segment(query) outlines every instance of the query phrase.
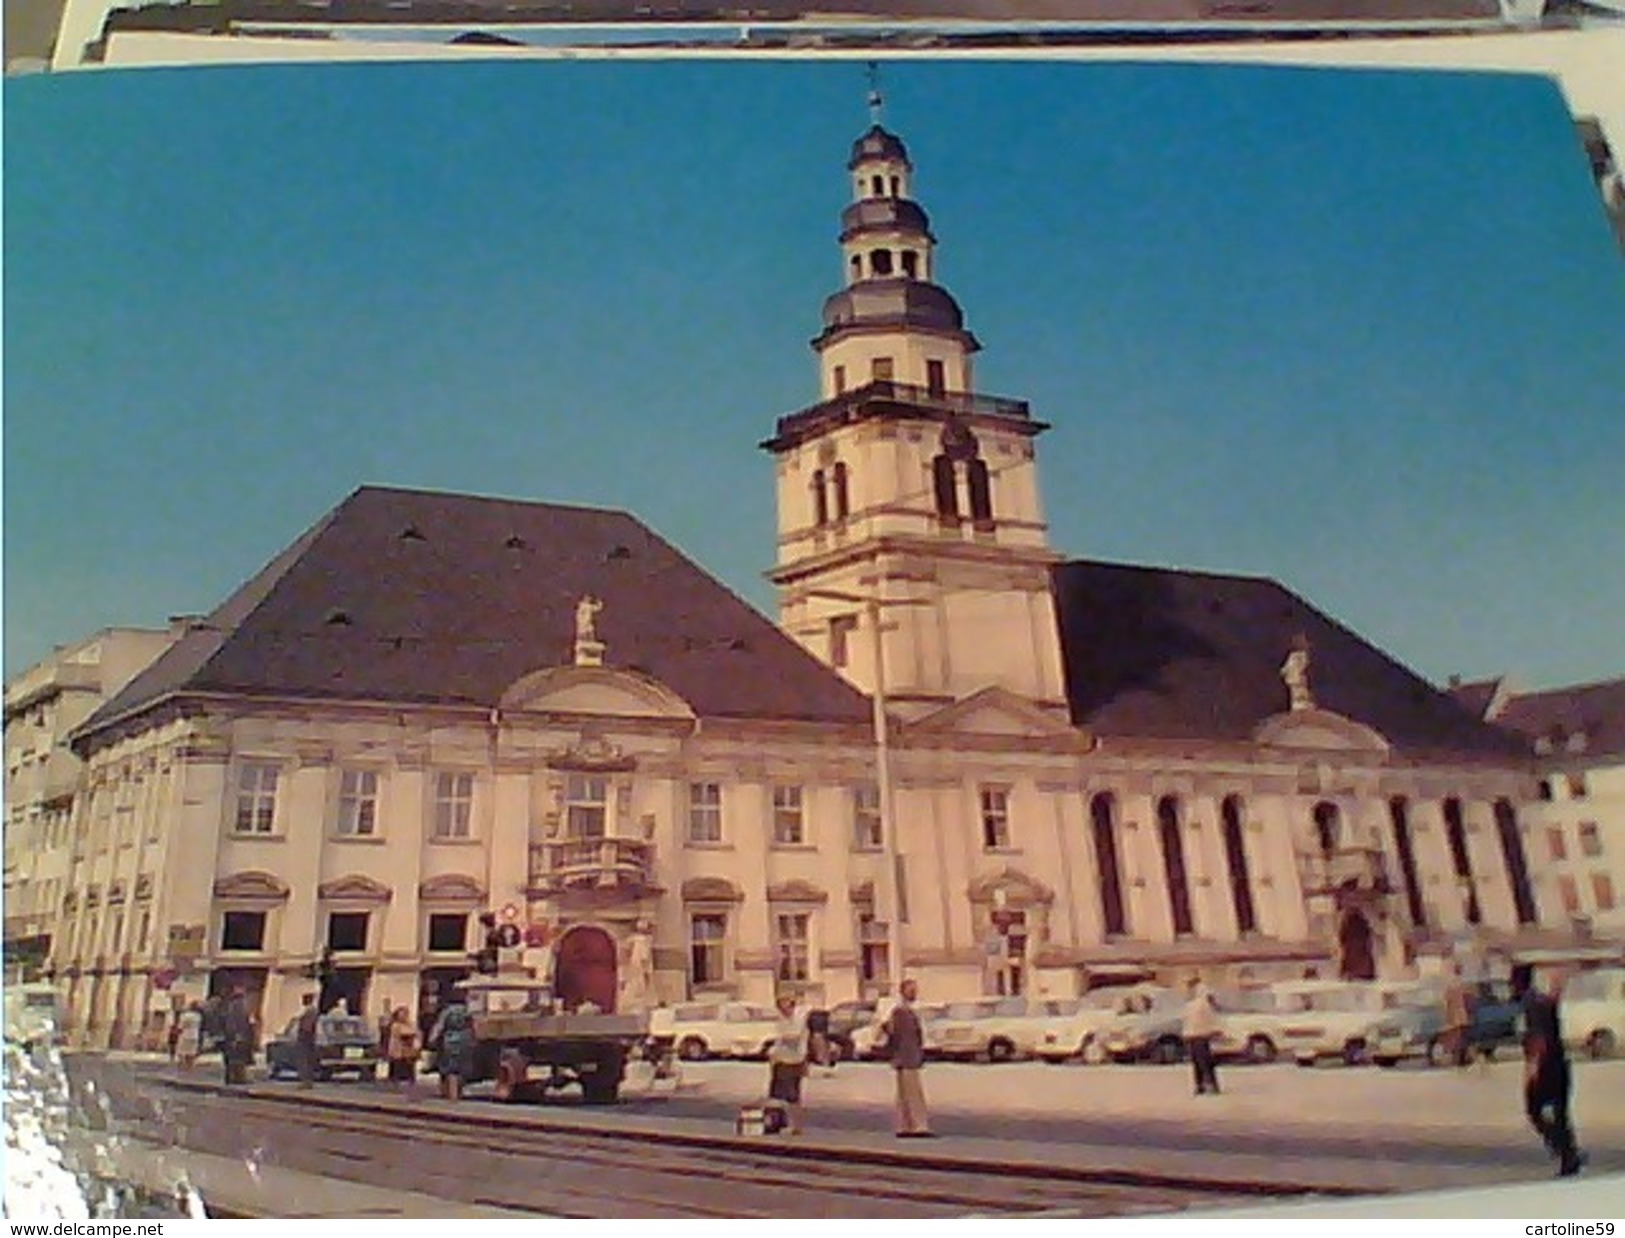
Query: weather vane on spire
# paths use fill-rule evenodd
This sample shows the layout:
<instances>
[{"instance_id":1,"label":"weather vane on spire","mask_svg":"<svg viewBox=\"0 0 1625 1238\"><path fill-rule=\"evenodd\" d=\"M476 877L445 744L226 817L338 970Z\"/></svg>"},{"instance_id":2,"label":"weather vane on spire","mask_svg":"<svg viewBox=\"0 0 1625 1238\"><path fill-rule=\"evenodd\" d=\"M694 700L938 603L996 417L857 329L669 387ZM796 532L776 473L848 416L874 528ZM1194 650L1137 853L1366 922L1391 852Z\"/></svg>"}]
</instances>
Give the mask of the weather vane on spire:
<instances>
[{"instance_id":1,"label":"weather vane on spire","mask_svg":"<svg viewBox=\"0 0 1625 1238\"><path fill-rule=\"evenodd\" d=\"M880 87L880 77L878 64L871 60L867 66L867 74L869 83L868 104L870 110L872 123L876 126L880 126L883 103L883 97Z\"/></svg>"}]
</instances>

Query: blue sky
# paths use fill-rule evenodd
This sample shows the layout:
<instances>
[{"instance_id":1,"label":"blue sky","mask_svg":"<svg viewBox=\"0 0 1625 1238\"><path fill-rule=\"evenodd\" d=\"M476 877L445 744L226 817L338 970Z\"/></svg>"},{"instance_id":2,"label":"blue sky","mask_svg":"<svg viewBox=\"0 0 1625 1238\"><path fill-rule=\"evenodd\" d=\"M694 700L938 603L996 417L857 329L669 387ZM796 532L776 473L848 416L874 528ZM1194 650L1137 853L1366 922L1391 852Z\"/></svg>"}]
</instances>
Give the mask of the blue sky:
<instances>
[{"instance_id":1,"label":"blue sky","mask_svg":"<svg viewBox=\"0 0 1625 1238\"><path fill-rule=\"evenodd\" d=\"M207 610L359 483L383 483L625 507L767 611L774 528L771 460L757 448L777 417L817 398L810 338L842 273L835 240L849 143L867 124L861 63L617 63L337 66L79 74L5 81L4 557L6 673L106 624L161 624L168 614ZM916 62L886 67L887 122L907 140L940 244L940 274L984 344L978 385L1027 400L1054 428L1039 444L1053 544L1070 556L1273 575L1430 678L1511 671L1531 687L1625 674L1625 416L1625 273L1555 86L1516 77L1209 68Z\"/></svg>"}]
</instances>

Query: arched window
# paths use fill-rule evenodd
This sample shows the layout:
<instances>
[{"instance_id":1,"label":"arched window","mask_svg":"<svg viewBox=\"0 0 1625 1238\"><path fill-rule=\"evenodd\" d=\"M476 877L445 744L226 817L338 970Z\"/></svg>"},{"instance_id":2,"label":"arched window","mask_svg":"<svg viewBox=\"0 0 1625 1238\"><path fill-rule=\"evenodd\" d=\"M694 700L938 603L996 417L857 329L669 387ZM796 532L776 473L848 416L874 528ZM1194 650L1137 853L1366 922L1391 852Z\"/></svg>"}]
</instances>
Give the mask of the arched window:
<instances>
[{"instance_id":1,"label":"arched window","mask_svg":"<svg viewBox=\"0 0 1625 1238\"><path fill-rule=\"evenodd\" d=\"M857 280L862 278L862 261L861 256L857 254L853 254L850 258L849 262L852 280Z\"/></svg>"},{"instance_id":2,"label":"arched window","mask_svg":"<svg viewBox=\"0 0 1625 1238\"><path fill-rule=\"evenodd\" d=\"M1221 807L1222 832L1233 906L1238 932L1242 934L1257 932L1257 920L1245 847L1240 796L1232 795L1225 798Z\"/></svg>"},{"instance_id":3,"label":"arched window","mask_svg":"<svg viewBox=\"0 0 1625 1238\"><path fill-rule=\"evenodd\" d=\"M986 462L978 458L968 462L968 482L969 500L972 520L980 525L991 524L992 512L989 471Z\"/></svg>"},{"instance_id":4,"label":"arched window","mask_svg":"<svg viewBox=\"0 0 1625 1238\"><path fill-rule=\"evenodd\" d=\"M822 468L814 472L811 482L811 487L815 513L815 525L822 526L828 523L828 502L825 484L825 475Z\"/></svg>"},{"instance_id":5,"label":"arched window","mask_svg":"<svg viewBox=\"0 0 1625 1238\"><path fill-rule=\"evenodd\" d=\"M1121 936L1127 933L1127 919L1117 841L1116 805L1114 795L1102 793L1093 797L1090 807L1092 832L1104 929L1107 936Z\"/></svg>"},{"instance_id":6,"label":"arched window","mask_svg":"<svg viewBox=\"0 0 1625 1238\"><path fill-rule=\"evenodd\" d=\"M871 250L870 257L871 272L875 277L888 277L893 273L892 251L885 249Z\"/></svg>"},{"instance_id":7,"label":"arched window","mask_svg":"<svg viewBox=\"0 0 1625 1238\"><path fill-rule=\"evenodd\" d=\"M1469 924L1478 925L1483 920L1473 876L1461 801L1454 796L1444 801L1443 808L1447 837L1451 853L1454 871L1460 886L1466 891L1466 917Z\"/></svg>"},{"instance_id":8,"label":"arched window","mask_svg":"<svg viewBox=\"0 0 1625 1238\"><path fill-rule=\"evenodd\" d=\"M1328 801L1322 801L1316 804L1313 813L1317 844L1322 857L1329 859L1336 850L1339 837L1339 813L1336 805Z\"/></svg>"},{"instance_id":9,"label":"arched window","mask_svg":"<svg viewBox=\"0 0 1625 1238\"><path fill-rule=\"evenodd\" d=\"M950 522L957 522L959 516L957 486L954 463L948 455L940 454L933 459L933 473L936 507L939 517Z\"/></svg>"},{"instance_id":10,"label":"arched window","mask_svg":"<svg viewBox=\"0 0 1625 1238\"><path fill-rule=\"evenodd\" d=\"M844 462L837 462L833 468L834 518L838 520L845 520L849 514L848 470Z\"/></svg>"},{"instance_id":11,"label":"arched window","mask_svg":"<svg viewBox=\"0 0 1625 1238\"><path fill-rule=\"evenodd\" d=\"M1189 936L1195 931L1180 828L1180 816L1178 800L1173 796L1165 796L1158 802L1157 809L1159 832L1174 931L1177 936Z\"/></svg>"},{"instance_id":12,"label":"arched window","mask_svg":"<svg viewBox=\"0 0 1625 1238\"><path fill-rule=\"evenodd\" d=\"M1389 804L1391 824L1412 924L1418 928L1427 928L1427 917L1417 870L1408 812L1408 801L1403 797L1394 797Z\"/></svg>"},{"instance_id":13,"label":"arched window","mask_svg":"<svg viewBox=\"0 0 1625 1238\"><path fill-rule=\"evenodd\" d=\"M902 271L907 278L913 279L918 277L918 254L912 250L903 250L900 256Z\"/></svg>"},{"instance_id":14,"label":"arched window","mask_svg":"<svg viewBox=\"0 0 1625 1238\"><path fill-rule=\"evenodd\" d=\"M884 195L884 178L878 174L872 177L871 183L873 196L879 197Z\"/></svg>"},{"instance_id":15,"label":"arched window","mask_svg":"<svg viewBox=\"0 0 1625 1238\"><path fill-rule=\"evenodd\" d=\"M1507 799L1498 799L1494 806L1495 819L1508 874L1519 925L1536 924L1538 917L1529 874L1526 855L1515 811Z\"/></svg>"},{"instance_id":16,"label":"arched window","mask_svg":"<svg viewBox=\"0 0 1625 1238\"><path fill-rule=\"evenodd\" d=\"M890 178L890 190L891 196L896 197L900 195L900 179L895 175Z\"/></svg>"}]
</instances>

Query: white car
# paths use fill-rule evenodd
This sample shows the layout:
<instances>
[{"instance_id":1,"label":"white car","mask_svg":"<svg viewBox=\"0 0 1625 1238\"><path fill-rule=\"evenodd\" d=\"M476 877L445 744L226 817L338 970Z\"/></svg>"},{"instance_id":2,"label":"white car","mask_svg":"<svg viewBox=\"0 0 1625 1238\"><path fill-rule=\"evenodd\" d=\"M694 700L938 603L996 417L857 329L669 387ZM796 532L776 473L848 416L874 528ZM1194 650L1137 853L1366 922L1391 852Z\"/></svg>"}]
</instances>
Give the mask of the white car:
<instances>
[{"instance_id":1,"label":"white car","mask_svg":"<svg viewBox=\"0 0 1625 1238\"><path fill-rule=\"evenodd\" d=\"M1560 999L1560 1023L1565 1043L1584 1050L1594 1059L1610 1058L1625 1048L1625 968L1608 968L1574 974L1566 983Z\"/></svg>"},{"instance_id":2,"label":"white car","mask_svg":"<svg viewBox=\"0 0 1625 1238\"><path fill-rule=\"evenodd\" d=\"M1300 1066L1311 1067L1323 1060L1339 1060L1351 1066L1366 1062L1380 1037L1386 1020L1402 1009L1432 1005L1441 1000L1437 987L1408 982L1322 982L1322 987L1311 988L1306 984L1284 995L1289 1010L1281 1022L1283 1042Z\"/></svg>"},{"instance_id":3,"label":"white car","mask_svg":"<svg viewBox=\"0 0 1625 1238\"><path fill-rule=\"evenodd\" d=\"M883 1016L862 1027L855 1029L850 1036L853 1057L860 1060L873 1060L885 1057L882 1032L884 1020ZM925 1050L928 1055L934 1054L937 1046L941 1020L945 1007L938 1005L916 1005L915 1010L921 1022Z\"/></svg>"},{"instance_id":4,"label":"white car","mask_svg":"<svg viewBox=\"0 0 1625 1238\"><path fill-rule=\"evenodd\" d=\"M1122 1063L1144 1061L1166 1064L1181 1061L1186 1053L1182 1030L1185 998L1171 990L1151 990L1129 995L1124 1000L1122 1009L1096 1033L1095 1040L1099 1047L1086 1056Z\"/></svg>"},{"instance_id":5,"label":"white car","mask_svg":"<svg viewBox=\"0 0 1625 1238\"><path fill-rule=\"evenodd\" d=\"M985 1058L988 1062L1003 1062L1032 1056L1043 1037L1046 1021L1062 1014L1066 1003L1059 1000L1014 996L951 1004L942 1019L937 1034L936 1053L944 1058L968 1060Z\"/></svg>"},{"instance_id":6,"label":"white car","mask_svg":"<svg viewBox=\"0 0 1625 1238\"><path fill-rule=\"evenodd\" d=\"M1075 1001L1058 1003L1059 1009L1055 1014L1041 1020L1039 1037L1034 1049L1035 1055L1051 1063L1079 1060L1096 1062L1104 1060L1104 1052L1098 1041L1100 1031L1120 1016L1130 1014L1131 1000L1142 995L1168 991L1136 985L1133 989L1120 987L1096 990Z\"/></svg>"},{"instance_id":7,"label":"white car","mask_svg":"<svg viewBox=\"0 0 1625 1238\"><path fill-rule=\"evenodd\" d=\"M1218 1015L1219 1033L1212 1046L1216 1057L1265 1064L1275 1061L1288 1047L1284 1029L1304 1008L1297 995L1305 991L1324 991L1326 982L1305 982L1297 981L1269 987L1214 992L1213 998Z\"/></svg>"},{"instance_id":8,"label":"white car","mask_svg":"<svg viewBox=\"0 0 1625 1238\"><path fill-rule=\"evenodd\" d=\"M29 1050L56 1042L61 1030L57 992L52 984L40 982L7 984L4 989L5 1019L4 1038L8 1042Z\"/></svg>"},{"instance_id":9,"label":"white car","mask_svg":"<svg viewBox=\"0 0 1625 1238\"><path fill-rule=\"evenodd\" d=\"M738 1002L680 1004L672 1008L669 1017L660 1020L662 1034L669 1027L677 1055L688 1062L713 1057L740 1058L758 1058L766 1056L777 1033L779 1017L775 1011Z\"/></svg>"}]
</instances>

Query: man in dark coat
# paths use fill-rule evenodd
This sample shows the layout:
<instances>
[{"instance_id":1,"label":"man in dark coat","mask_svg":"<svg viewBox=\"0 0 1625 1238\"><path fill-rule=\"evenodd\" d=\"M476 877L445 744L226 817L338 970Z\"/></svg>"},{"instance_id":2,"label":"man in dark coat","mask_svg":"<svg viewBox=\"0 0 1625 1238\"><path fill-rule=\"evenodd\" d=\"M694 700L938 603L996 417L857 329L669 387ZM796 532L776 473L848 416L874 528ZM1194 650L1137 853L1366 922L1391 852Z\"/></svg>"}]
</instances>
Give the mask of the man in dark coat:
<instances>
[{"instance_id":1,"label":"man in dark coat","mask_svg":"<svg viewBox=\"0 0 1625 1238\"><path fill-rule=\"evenodd\" d=\"M224 1067L224 1080L227 1085L240 1085L247 1082L247 1069L253 1058L255 1043L254 1021L248 1007L246 992L242 986L233 989L223 1013L223 1039L222 1052Z\"/></svg>"},{"instance_id":2,"label":"man in dark coat","mask_svg":"<svg viewBox=\"0 0 1625 1238\"><path fill-rule=\"evenodd\" d=\"M901 1000L888 1017L883 1028L891 1062L896 1078L896 1135L900 1138L930 1138L935 1136L930 1129L922 1078L924 1059L924 1036L922 1024L914 1005L918 986L912 979L903 981L900 987Z\"/></svg>"},{"instance_id":3,"label":"man in dark coat","mask_svg":"<svg viewBox=\"0 0 1625 1238\"><path fill-rule=\"evenodd\" d=\"M1557 996L1561 983L1555 980L1549 992L1543 992L1534 984L1533 968L1522 963L1513 970L1512 987L1522 1004L1524 1028L1525 1102L1527 1117L1559 1164L1559 1177L1577 1174L1587 1158L1578 1148L1569 1113L1572 1082L1566 1050L1562 1040Z\"/></svg>"}]
</instances>

